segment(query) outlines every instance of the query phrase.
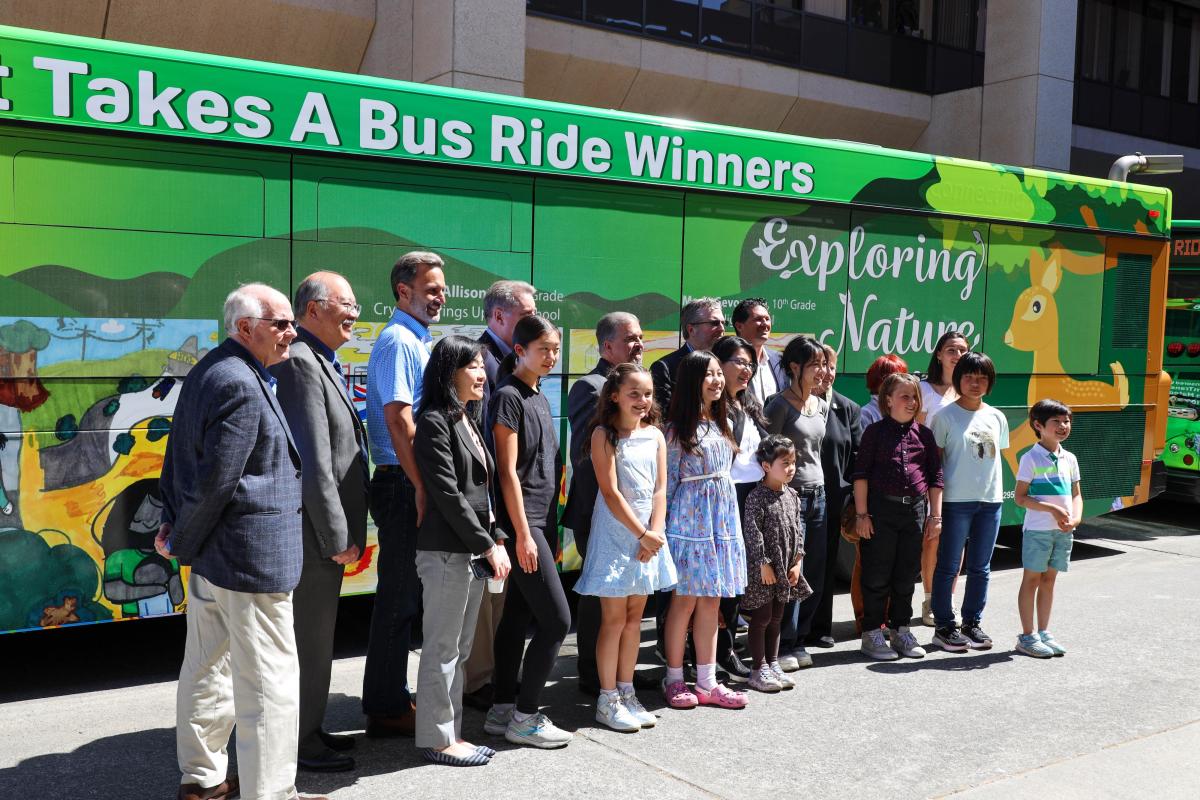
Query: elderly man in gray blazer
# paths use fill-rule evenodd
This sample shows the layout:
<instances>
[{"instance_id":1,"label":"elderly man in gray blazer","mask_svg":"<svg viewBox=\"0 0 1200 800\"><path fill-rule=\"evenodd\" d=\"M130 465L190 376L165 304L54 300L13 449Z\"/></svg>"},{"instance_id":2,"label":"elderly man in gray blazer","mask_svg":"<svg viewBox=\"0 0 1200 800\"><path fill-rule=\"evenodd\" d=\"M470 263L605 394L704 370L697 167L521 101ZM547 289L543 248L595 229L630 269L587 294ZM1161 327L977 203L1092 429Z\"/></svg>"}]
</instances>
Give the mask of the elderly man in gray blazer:
<instances>
[{"instance_id":1,"label":"elderly man in gray blazer","mask_svg":"<svg viewBox=\"0 0 1200 800\"><path fill-rule=\"evenodd\" d=\"M162 523L155 545L159 553L191 567L185 651L177 691L177 756L183 776L177 797L181 800L214 800L239 794L247 800L287 800L295 796L298 672L292 613L292 592L301 575L301 459L273 390L275 381L266 368L286 358L296 331L288 298L266 285L248 284L232 292L224 303L224 321L229 337L198 362L184 381L173 419L160 480ZM239 776L228 775L227 745L236 720Z\"/></svg>"},{"instance_id":2,"label":"elderly man in gray blazer","mask_svg":"<svg viewBox=\"0 0 1200 800\"><path fill-rule=\"evenodd\" d=\"M294 306L299 321L298 334L290 349L290 357L270 368L278 383L277 395L303 461L303 571L292 598L300 669L300 717L298 763L301 769L326 772L351 770L356 762L344 752L354 746L353 737L328 733L323 728L330 681L335 623L345 566L358 560L366 545L368 467L365 431L349 399L346 383L335 351L349 340L361 309L347 280L335 272L317 272L304 279L296 289Z\"/></svg>"}]
</instances>

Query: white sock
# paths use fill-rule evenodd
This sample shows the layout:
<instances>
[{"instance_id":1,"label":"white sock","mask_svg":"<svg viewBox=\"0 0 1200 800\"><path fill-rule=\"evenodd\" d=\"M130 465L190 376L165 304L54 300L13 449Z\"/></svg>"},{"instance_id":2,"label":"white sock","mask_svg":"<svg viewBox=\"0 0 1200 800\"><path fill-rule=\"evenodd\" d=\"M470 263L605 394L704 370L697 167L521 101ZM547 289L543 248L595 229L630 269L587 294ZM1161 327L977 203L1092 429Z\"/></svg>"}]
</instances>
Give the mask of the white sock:
<instances>
[{"instance_id":1,"label":"white sock","mask_svg":"<svg viewBox=\"0 0 1200 800\"><path fill-rule=\"evenodd\" d=\"M707 691L713 689L716 685L715 675L716 669L715 663L697 665L697 679L696 686Z\"/></svg>"},{"instance_id":2,"label":"white sock","mask_svg":"<svg viewBox=\"0 0 1200 800\"><path fill-rule=\"evenodd\" d=\"M524 713L519 711L514 708L512 718L516 722L520 723L529 719L534 716L534 714L528 713Z\"/></svg>"},{"instance_id":3,"label":"white sock","mask_svg":"<svg viewBox=\"0 0 1200 800\"><path fill-rule=\"evenodd\" d=\"M600 693L603 695L607 695L611 699L616 699L619 697L619 693L617 689L606 689L601 686Z\"/></svg>"},{"instance_id":4,"label":"white sock","mask_svg":"<svg viewBox=\"0 0 1200 800\"><path fill-rule=\"evenodd\" d=\"M675 668L668 666L666 673L666 680L668 685L675 683L680 683L684 680L682 667Z\"/></svg>"},{"instance_id":5,"label":"white sock","mask_svg":"<svg viewBox=\"0 0 1200 800\"><path fill-rule=\"evenodd\" d=\"M927 602L931 602L932 594L931 592L925 592L924 595L924 600Z\"/></svg>"},{"instance_id":6,"label":"white sock","mask_svg":"<svg viewBox=\"0 0 1200 800\"><path fill-rule=\"evenodd\" d=\"M623 695L633 693L634 689L632 682L625 682L617 681L618 692Z\"/></svg>"}]
</instances>

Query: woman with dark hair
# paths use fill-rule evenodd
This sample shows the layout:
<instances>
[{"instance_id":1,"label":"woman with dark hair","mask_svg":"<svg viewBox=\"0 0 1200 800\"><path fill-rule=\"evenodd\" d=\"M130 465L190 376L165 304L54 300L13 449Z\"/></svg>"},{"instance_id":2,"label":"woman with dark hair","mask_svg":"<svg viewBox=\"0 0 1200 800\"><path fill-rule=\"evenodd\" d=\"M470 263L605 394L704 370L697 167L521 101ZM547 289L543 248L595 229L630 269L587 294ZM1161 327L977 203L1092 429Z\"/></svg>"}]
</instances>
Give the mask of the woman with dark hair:
<instances>
[{"instance_id":1,"label":"woman with dark hair","mask_svg":"<svg viewBox=\"0 0 1200 800\"><path fill-rule=\"evenodd\" d=\"M745 589L747 571L735 490L729 472L736 446L729 426L724 374L718 360L708 351L693 351L679 361L667 422L667 538L676 566L678 580L667 615L664 637L668 671L663 683L664 695L672 708L691 708L698 704L737 709L746 706L746 694L731 691L716 681L716 647L720 599L735 597ZM698 676L693 693L683 681L683 660L689 621L692 625Z\"/></svg>"},{"instance_id":2,"label":"woman with dark hair","mask_svg":"<svg viewBox=\"0 0 1200 800\"><path fill-rule=\"evenodd\" d=\"M830 345L823 345L826 356L826 370L824 379L817 389L817 394L824 398L829 406L826 416L826 432L822 442L821 454L826 496L826 518L825 535L826 553L822 597L816 611L808 639L808 644L820 647L831 647L835 644L832 634L832 620L833 592L839 549L841 545L840 526L843 506L852 498L852 485L850 478L855 462L862 432L859 405L833 389L837 370L837 353Z\"/></svg>"},{"instance_id":3,"label":"woman with dark hair","mask_svg":"<svg viewBox=\"0 0 1200 800\"><path fill-rule=\"evenodd\" d=\"M930 428L937 412L946 406L954 404L959 396L952 383L953 371L961 357L971 350L964 335L958 330L952 329L945 332L938 340L931 356L926 378L920 382L921 402L922 410L916 420ZM921 614L923 623L932 627L935 622L931 604L933 575L936 565L940 531L935 535L924 538L921 560L921 576L924 592Z\"/></svg>"},{"instance_id":4,"label":"woman with dark hair","mask_svg":"<svg viewBox=\"0 0 1200 800\"><path fill-rule=\"evenodd\" d=\"M556 501L558 489L558 442L550 407L538 384L555 368L559 357L560 337L557 328L540 315L522 317L513 330L513 349L500 365L500 379L490 399L489 419L496 453L499 493L499 523L509 536L504 543L516 565L494 642L493 704L483 726L490 735L503 735L510 742L546 749L567 746L573 735L556 727L539 709L539 698L570 626L570 612L556 567L555 553L549 538L556 530ZM526 650L525 635L531 621L536 621L534 634Z\"/></svg>"},{"instance_id":5,"label":"woman with dark hair","mask_svg":"<svg viewBox=\"0 0 1200 800\"><path fill-rule=\"evenodd\" d=\"M825 378L826 358L822 345L810 336L797 336L788 343L782 356L782 364L790 380L789 386L769 401L765 410L769 433L786 435L793 442L796 452L796 471L790 485L798 493L802 505L806 547L802 573L814 592L802 602L789 601L783 620L779 662L782 669L789 672L812 665L812 661L803 644L811 631L813 617L821 599L825 561L825 536L817 534L825 530L826 511L821 449L826 430L827 402L816 393Z\"/></svg>"},{"instance_id":6,"label":"woman with dark hair","mask_svg":"<svg viewBox=\"0 0 1200 800\"><path fill-rule=\"evenodd\" d=\"M423 376L421 407L416 422L414 448L428 500L416 541L416 568L423 587L423 641L419 670L420 692L416 709L415 740L427 761L456 766L486 765L495 751L470 744L461 738L464 665L469 654L485 582L475 576L490 571L499 582L508 576L510 562L494 524L491 495L495 469L477 426L465 407L482 399L486 376L480 344L463 336L446 336L433 349Z\"/></svg>"},{"instance_id":7,"label":"woman with dark hair","mask_svg":"<svg viewBox=\"0 0 1200 800\"><path fill-rule=\"evenodd\" d=\"M725 388L729 421L738 450L733 459L731 474L738 500L739 516L744 515L746 498L763 476L755 454L759 443L766 434L766 420L750 386L758 370L757 354L749 341L739 336L723 336L714 343L712 351L720 362L725 378ZM734 637L737 627L739 597L721 600L721 626L718 632L717 664L728 673L731 680L741 683L749 680L751 673L734 651Z\"/></svg>"}]
</instances>

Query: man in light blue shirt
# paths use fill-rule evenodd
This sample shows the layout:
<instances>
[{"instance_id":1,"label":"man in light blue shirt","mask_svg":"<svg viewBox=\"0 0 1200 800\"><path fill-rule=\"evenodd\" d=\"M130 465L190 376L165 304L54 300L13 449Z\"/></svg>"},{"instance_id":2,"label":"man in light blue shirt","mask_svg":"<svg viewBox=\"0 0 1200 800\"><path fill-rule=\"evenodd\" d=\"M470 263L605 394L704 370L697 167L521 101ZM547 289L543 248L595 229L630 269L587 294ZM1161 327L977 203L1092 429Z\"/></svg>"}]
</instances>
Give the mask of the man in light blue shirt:
<instances>
[{"instance_id":1,"label":"man in light blue shirt","mask_svg":"<svg viewBox=\"0 0 1200 800\"><path fill-rule=\"evenodd\" d=\"M372 737L412 736L414 731L413 703L406 679L411 627L419 607L420 587L415 565L415 536L425 508L425 490L418 471L413 448L415 413L420 405L423 373L432 340L428 326L439 321L446 290L442 258L434 253L417 251L404 254L392 269L390 280L397 309L373 346L368 365L367 406L368 434L376 469L370 483L369 510L378 530L377 586L364 677L362 707L368 718L366 733Z\"/></svg>"}]
</instances>

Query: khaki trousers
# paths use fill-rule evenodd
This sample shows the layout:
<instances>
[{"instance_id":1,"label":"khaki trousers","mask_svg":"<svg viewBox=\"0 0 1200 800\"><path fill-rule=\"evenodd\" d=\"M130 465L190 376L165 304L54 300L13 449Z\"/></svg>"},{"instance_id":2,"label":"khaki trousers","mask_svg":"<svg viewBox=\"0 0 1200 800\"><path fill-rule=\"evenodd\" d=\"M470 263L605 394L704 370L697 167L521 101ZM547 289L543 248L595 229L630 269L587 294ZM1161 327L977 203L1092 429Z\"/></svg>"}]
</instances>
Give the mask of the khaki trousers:
<instances>
[{"instance_id":1,"label":"khaki trousers","mask_svg":"<svg viewBox=\"0 0 1200 800\"><path fill-rule=\"evenodd\" d=\"M235 592L217 587L202 576L190 574L186 645L177 691L177 755L183 783L196 783L204 787L214 787L227 777L229 737L236 723L238 767L242 800L289 800L294 797L297 753L299 673L294 633L291 592L264 594Z\"/></svg>"}]
</instances>

